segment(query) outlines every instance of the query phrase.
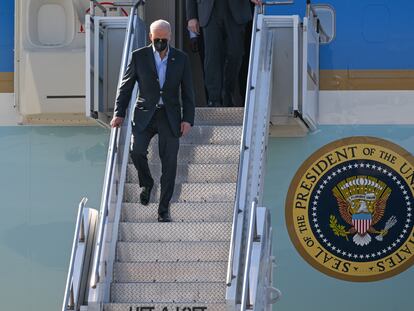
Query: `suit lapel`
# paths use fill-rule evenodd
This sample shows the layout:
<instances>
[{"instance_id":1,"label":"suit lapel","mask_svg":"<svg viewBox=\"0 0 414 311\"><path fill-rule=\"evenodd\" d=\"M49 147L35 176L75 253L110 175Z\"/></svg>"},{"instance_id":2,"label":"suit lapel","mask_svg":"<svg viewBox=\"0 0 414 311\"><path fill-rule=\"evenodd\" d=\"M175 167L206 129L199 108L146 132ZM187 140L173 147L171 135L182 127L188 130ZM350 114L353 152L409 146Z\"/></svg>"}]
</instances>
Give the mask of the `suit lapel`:
<instances>
[{"instance_id":1,"label":"suit lapel","mask_svg":"<svg viewBox=\"0 0 414 311\"><path fill-rule=\"evenodd\" d=\"M170 46L169 49L170 49L169 52L167 63L166 73L166 77L165 81L164 86L165 87L169 81L170 78L174 71L174 68L176 64L175 51L175 49Z\"/></svg>"},{"instance_id":2,"label":"suit lapel","mask_svg":"<svg viewBox=\"0 0 414 311\"><path fill-rule=\"evenodd\" d=\"M149 47L148 45L148 58L150 59L149 62L151 69L157 78L158 76L154 55L153 48L151 44Z\"/></svg>"}]
</instances>

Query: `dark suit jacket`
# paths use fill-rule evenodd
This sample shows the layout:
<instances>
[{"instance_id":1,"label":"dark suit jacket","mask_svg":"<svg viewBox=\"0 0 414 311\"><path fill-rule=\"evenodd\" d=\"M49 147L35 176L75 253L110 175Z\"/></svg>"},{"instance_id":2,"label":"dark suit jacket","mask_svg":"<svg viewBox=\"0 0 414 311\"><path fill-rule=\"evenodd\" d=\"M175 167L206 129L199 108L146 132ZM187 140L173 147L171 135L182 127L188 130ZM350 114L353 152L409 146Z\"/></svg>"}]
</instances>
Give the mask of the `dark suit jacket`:
<instances>
[{"instance_id":1,"label":"dark suit jacket","mask_svg":"<svg viewBox=\"0 0 414 311\"><path fill-rule=\"evenodd\" d=\"M198 19L201 27L204 27L208 24L214 4L214 1L228 1L229 7L232 15L237 24L244 24L252 19L252 15L251 8L249 0L186 0L186 4L187 20L191 19L196 18Z\"/></svg>"},{"instance_id":2,"label":"dark suit jacket","mask_svg":"<svg viewBox=\"0 0 414 311\"><path fill-rule=\"evenodd\" d=\"M167 65L165 82L161 90L159 83L152 46L147 46L133 52L130 62L125 73L117 95L115 106L115 115L121 117L125 117L126 112L135 83L138 82L139 90L139 95L136 101L134 111L134 121L136 129L139 131L145 130L156 110L156 106L161 96L163 101L171 128L175 136L180 137L180 125L183 120L193 125L195 112L194 93L189 60L186 54L174 48L169 47L169 53ZM182 106L179 97L180 91L181 86L181 94Z\"/></svg>"}]
</instances>

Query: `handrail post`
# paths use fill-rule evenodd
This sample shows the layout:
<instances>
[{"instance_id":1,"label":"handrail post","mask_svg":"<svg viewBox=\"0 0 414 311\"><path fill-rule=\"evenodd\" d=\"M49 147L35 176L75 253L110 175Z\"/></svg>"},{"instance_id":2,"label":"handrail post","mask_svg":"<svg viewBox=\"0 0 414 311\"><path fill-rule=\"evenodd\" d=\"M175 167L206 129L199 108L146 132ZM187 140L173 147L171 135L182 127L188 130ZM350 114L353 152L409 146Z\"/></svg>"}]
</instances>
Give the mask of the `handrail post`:
<instances>
[{"instance_id":1,"label":"handrail post","mask_svg":"<svg viewBox=\"0 0 414 311\"><path fill-rule=\"evenodd\" d=\"M308 17L310 16L311 6L311 0L306 0L306 16Z\"/></svg>"},{"instance_id":2,"label":"handrail post","mask_svg":"<svg viewBox=\"0 0 414 311\"><path fill-rule=\"evenodd\" d=\"M70 297L68 307L69 310L74 310L75 306L74 296L73 283L72 281L71 286L70 293Z\"/></svg>"},{"instance_id":3,"label":"handrail post","mask_svg":"<svg viewBox=\"0 0 414 311\"><path fill-rule=\"evenodd\" d=\"M79 203L77 218L76 222L75 233L73 241L70 261L68 274L66 282L65 292L62 310L66 311L67 310L74 310L76 306L75 295L74 291L73 278L73 274L75 258L78 246L79 243L83 243L80 238L81 232L84 225L84 215L83 211L88 200L85 196Z\"/></svg>"},{"instance_id":4,"label":"handrail post","mask_svg":"<svg viewBox=\"0 0 414 311\"><path fill-rule=\"evenodd\" d=\"M81 222L80 233L79 238L79 242L84 242L85 240L85 224L84 217L82 217Z\"/></svg>"},{"instance_id":5,"label":"handrail post","mask_svg":"<svg viewBox=\"0 0 414 311\"><path fill-rule=\"evenodd\" d=\"M250 268L252 251L253 247L254 237L256 229L254 228L256 220L255 221L258 201L256 197L252 203L251 211L249 222L249 229L247 239L246 261L244 269L243 282L241 302L241 311L246 311L248 307L250 310L253 306L250 295L251 295L250 290ZM257 224L256 227L257 229Z\"/></svg>"},{"instance_id":6,"label":"handrail post","mask_svg":"<svg viewBox=\"0 0 414 311\"><path fill-rule=\"evenodd\" d=\"M261 241L261 237L258 232L257 219L257 214L258 213L254 212L253 219L253 241L255 242L259 242ZM256 203L257 206L257 199L255 199Z\"/></svg>"},{"instance_id":7,"label":"handrail post","mask_svg":"<svg viewBox=\"0 0 414 311\"><path fill-rule=\"evenodd\" d=\"M249 309L253 307L252 300L251 302L250 287L250 280L248 277L247 286L247 294L248 292L247 296L246 307L247 308Z\"/></svg>"},{"instance_id":8,"label":"handrail post","mask_svg":"<svg viewBox=\"0 0 414 311\"><path fill-rule=\"evenodd\" d=\"M95 16L95 2L94 0L90 0L90 14L92 17Z\"/></svg>"}]
</instances>

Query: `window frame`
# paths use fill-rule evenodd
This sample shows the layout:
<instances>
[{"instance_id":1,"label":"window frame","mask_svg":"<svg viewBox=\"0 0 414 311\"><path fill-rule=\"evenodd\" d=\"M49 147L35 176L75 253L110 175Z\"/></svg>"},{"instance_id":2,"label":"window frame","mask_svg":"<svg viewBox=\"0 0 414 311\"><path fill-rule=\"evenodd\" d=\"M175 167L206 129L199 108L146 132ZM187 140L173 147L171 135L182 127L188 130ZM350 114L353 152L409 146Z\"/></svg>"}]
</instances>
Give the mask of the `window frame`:
<instances>
[{"instance_id":1,"label":"window frame","mask_svg":"<svg viewBox=\"0 0 414 311\"><path fill-rule=\"evenodd\" d=\"M331 12L332 18L333 19L332 22L333 27L332 31L333 31L332 35L327 42L320 42L321 45L326 45L331 43L336 37L336 12L334 8L331 4L327 4L319 3L317 4L313 4L312 6L315 12L318 13L318 9L325 9Z\"/></svg>"}]
</instances>

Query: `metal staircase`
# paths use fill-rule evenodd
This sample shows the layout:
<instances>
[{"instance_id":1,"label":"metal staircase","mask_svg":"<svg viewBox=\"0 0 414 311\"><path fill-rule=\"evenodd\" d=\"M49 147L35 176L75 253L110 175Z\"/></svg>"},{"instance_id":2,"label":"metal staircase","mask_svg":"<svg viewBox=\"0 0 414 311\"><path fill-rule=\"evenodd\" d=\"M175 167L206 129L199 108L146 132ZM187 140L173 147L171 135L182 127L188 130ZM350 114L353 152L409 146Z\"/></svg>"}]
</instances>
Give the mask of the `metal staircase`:
<instances>
[{"instance_id":1,"label":"metal staircase","mask_svg":"<svg viewBox=\"0 0 414 311\"><path fill-rule=\"evenodd\" d=\"M243 108L238 108L197 108L195 126L187 137L181 139L175 192L172 199L171 212L173 223L156 223L159 193L157 188L152 196L150 206L142 206L139 202L139 189L136 169L129 163L116 252L116 259L111 287L110 303L104 306L105 311L117 311L149 307L174 309L178 306L187 307L205 307L209 310L225 310L226 277L228 256L239 156L239 146L242 130ZM160 163L158 157L157 142L155 138L149 150L149 161L155 180L159 179Z\"/></svg>"},{"instance_id":2,"label":"metal staircase","mask_svg":"<svg viewBox=\"0 0 414 311\"><path fill-rule=\"evenodd\" d=\"M89 311L200 311L271 310L271 305L280 297L280 292L272 287L272 231L269 211L261 206L271 102L271 91L272 47L261 43L261 36L253 32L253 47L251 55L245 108L196 108L195 125L188 135L180 140L176 185L171 206L172 223L156 223L159 194L159 183L155 182L150 205L142 206L139 202L140 190L136 171L129 157L131 134L131 116L139 89L135 87L125 120L121 128L112 129L110 138L98 225L87 229L94 233L93 240L86 252L93 255L79 262L71 260L62 311L74 310ZM143 44L145 33L142 29L143 22L138 13L144 4L143 0L135 2L130 15L126 32L120 75L122 77L135 43ZM151 143L148 156L153 176L156 182L161 175L156 136ZM87 23L98 35L101 30L99 24L107 25L113 22L116 27L123 27L119 19L113 20L102 17ZM100 51L96 49L90 53L94 64L100 59ZM75 235L73 254L77 259L77 245L78 235ZM80 270L88 271L87 276L79 278ZM95 96L97 104L91 108L100 106L100 100ZM256 11L254 25L258 23Z\"/></svg>"}]
</instances>

